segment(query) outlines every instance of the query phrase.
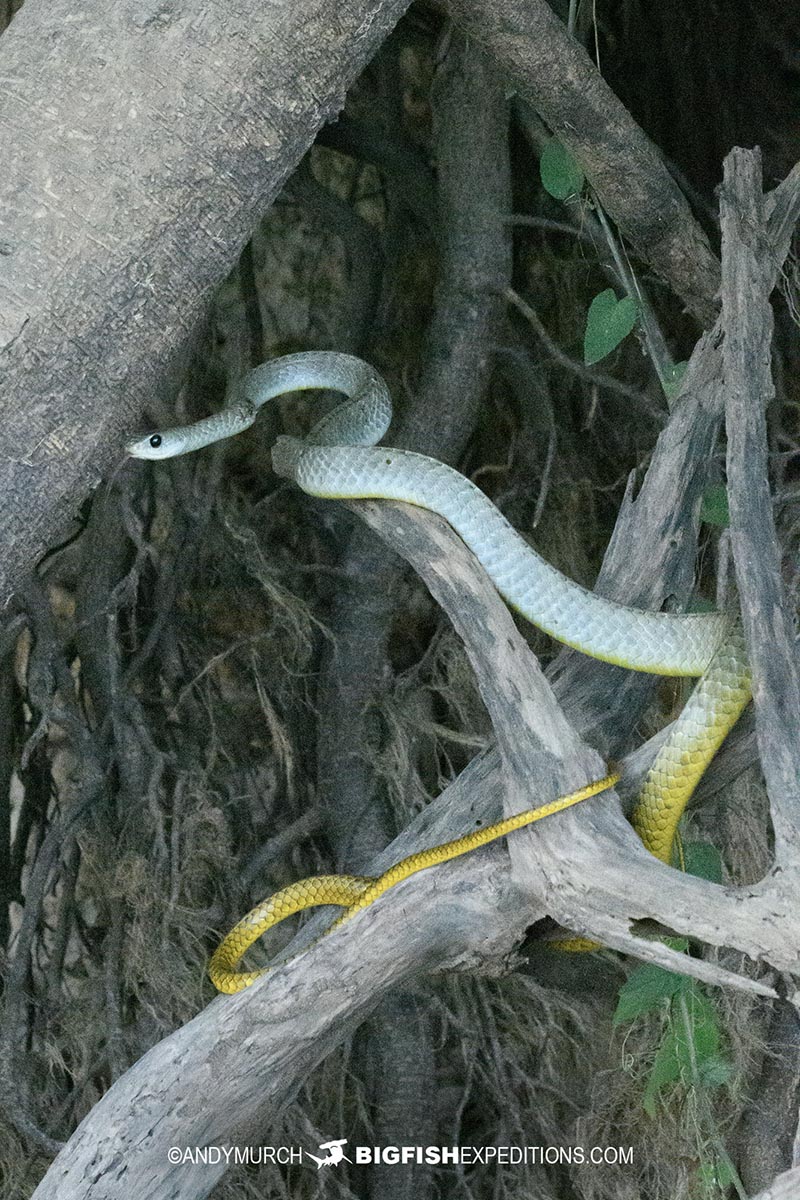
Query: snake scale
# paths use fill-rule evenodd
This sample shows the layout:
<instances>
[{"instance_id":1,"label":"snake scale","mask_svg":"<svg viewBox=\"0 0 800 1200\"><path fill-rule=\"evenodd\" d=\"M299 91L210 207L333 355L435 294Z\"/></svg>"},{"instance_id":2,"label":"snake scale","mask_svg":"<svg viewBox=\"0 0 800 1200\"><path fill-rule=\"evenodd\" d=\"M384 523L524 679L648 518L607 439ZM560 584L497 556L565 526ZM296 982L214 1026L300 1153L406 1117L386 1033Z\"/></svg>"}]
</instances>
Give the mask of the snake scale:
<instances>
[{"instance_id":1,"label":"snake scale","mask_svg":"<svg viewBox=\"0 0 800 1200\"><path fill-rule=\"evenodd\" d=\"M144 436L126 444L132 457L156 460L181 455L239 433L253 424L262 405L286 392L329 388L347 397L303 438L279 436L272 452L274 470L314 496L331 499L381 498L404 501L434 512L445 518L482 563L504 600L528 620L559 641L598 659L641 672L700 678L649 771L633 814L633 824L645 847L660 860L669 864L678 822L702 774L751 697L751 679L739 620L719 613L673 614L646 611L604 599L562 575L535 552L477 486L451 467L423 455L376 445L387 432L393 411L387 386L373 368L356 357L330 352L307 352L282 357L258 366L244 377L231 401L220 412L193 423ZM379 877L319 876L288 886L255 908L227 935L210 960L209 973L217 989L232 994L250 985L267 970L240 971L236 968L245 950L269 928L293 913L315 905L334 904L346 908L327 933L369 905L394 884L423 869L465 853L612 786L617 776L607 776L578 792L403 860Z\"/></svg>"}]
</instances>

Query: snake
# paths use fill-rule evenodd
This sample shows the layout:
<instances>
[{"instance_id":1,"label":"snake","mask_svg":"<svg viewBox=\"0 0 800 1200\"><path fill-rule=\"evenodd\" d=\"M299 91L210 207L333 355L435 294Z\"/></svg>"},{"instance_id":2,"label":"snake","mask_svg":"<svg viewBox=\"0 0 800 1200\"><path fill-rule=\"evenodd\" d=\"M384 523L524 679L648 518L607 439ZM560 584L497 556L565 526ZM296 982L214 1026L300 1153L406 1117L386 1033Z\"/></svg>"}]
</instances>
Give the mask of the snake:
<instances>
[{"instance_id":1,"label":"snake","mask_svg":"<svg viewBox=\"0 0 800 1200\"><path fill-rule=\"evenodd\" d=\"M245 373L220 411L194 422L137 437L126 444L127 453L137 459L158 460L181 456L249 429L263 404L288 393L320 389L342 393L345 399L317 422L304 438L281 434L272 449L273 470L313 496L325 499L382 499L406 502L444 517L480 562L500 594L512 609L557 641L602 661L646 673L699 680L645 776L631 821L646 850L662 862L670 865L679 821L703 773L752 696L752 682L740 618L721 612L666 613L635 608L598 595L562 574L539 554L474 483L449 465L419 453L380 445L392 420L392 401L385 381L371 365L354 356L327 350L283 355ZM321 936L327 935L408 876L466 853L613 786L618 777L612 773L577 792L404 859L380 876L321 875L291 884L250 911L222 941L209 962L209 977L220 992L235 993L251 985L271 968L237 970L242 955L262 934L290 915L316 905L334 904L346 909Z\"/></svg>"}]
</instances>

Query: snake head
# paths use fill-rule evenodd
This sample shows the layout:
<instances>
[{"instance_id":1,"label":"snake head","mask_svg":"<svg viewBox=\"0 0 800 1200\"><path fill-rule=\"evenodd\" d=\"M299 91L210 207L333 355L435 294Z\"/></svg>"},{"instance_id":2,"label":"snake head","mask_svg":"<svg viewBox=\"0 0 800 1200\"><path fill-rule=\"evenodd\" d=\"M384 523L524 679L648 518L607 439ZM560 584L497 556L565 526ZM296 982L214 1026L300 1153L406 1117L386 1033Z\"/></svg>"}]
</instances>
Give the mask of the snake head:
<instances>
[{"instance_id":1,"label":"snake head","mask_svg":"<svg viewBox=\"0 0 800 1200\"><path fill-rule=\"evenodd\" d=\"M210 445L239 433L253 424L256 418L257 408L245 398L240 398L214 414L190 424L152 433L127 442L126 450L129 455L140 459L157 460L175 457Z\"/></svg>"},{"instance_id":2,"label":"snake head","mask_svg":"<svg viewBox=\"0 0 800 1200\"><path fill-rule=\"evenodd\" d=\"M126 442L125 451L129 456L141 459L152 460L158 460L173 457L181 454L186 450L185 439L179 430L169 430L162 432L154 432Z\"/></svg>"}]
</instances>

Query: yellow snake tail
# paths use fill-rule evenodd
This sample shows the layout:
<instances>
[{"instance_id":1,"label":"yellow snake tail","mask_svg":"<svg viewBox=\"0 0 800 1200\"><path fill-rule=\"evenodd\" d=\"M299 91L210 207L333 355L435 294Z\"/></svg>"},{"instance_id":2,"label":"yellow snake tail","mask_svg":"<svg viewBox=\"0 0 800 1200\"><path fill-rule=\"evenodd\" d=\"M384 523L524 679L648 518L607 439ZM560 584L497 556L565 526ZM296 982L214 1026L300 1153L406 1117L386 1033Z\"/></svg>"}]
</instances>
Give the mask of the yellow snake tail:
<instances>
[{"instance_id":1,"label":"yellow snake tail","mask_svg":"<svg viewBox=\"0 0 800 1200\"><path fill-rule=\"evenodd\" d=\"M735 622L672 727L669 738L659 751L646 777L633 816L633 825L646 848L661 861L670 864L678 824L688 802L705 770L751 697L751 682L741 624Z\"/></svg>"},{"instance_id":2,"label":"yellow snake tail","mask_svg":"<svg viewBox=\"0 0 800 1200\"><path fill-rule=\"evenodd\" d=\"M475 830L454 840L418 852L400 861L378 877L328 875L311 877L292 884L276 893L251 910L231 931L218 946L209 963L208 974L216 989L229 995L244 990L266 973L269 968L247 971L236 970L245 951L263 934L289 916L312 907L337 904L347 910L320 936L325 936L371 904L394 885L418 872L461 856L517 830L572 806L613 786L619 779L618 773L612 773L574 792L541 806L521 812L484 828Z\"/></svg>"},{"instance_id":3,"label":"yellow snake tail","mask_svg":"<svg viewBox=\"0 0 800 1200\"><path fill-rule=\"evenodd\" d=\"M264 969L244 972L235 969L244 953L264 933L290 916L311 907L328 904L350 907L375 882L373 878L344 875L321 875L307 878L291 884L264 900L241 919L218 946L208 964L208 974L217 990L231 995L249 986L264 974Z\"/></svg>"}]
</instances>

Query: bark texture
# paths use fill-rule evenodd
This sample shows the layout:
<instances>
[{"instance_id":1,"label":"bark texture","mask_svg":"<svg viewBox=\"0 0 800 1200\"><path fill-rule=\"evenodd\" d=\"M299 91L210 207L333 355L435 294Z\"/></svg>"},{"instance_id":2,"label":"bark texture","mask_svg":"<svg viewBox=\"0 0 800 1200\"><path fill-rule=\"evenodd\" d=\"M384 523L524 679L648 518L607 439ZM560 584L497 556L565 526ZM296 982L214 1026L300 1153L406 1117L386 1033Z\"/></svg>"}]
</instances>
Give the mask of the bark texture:
<instances>
[{"instance_id":1,"label":"bark texture","mask_svg":"<svg viewBox=\"0 0 800 1200\"><path fill-rule=\"evenodd\" d=\"M775 832L776 858L783 868L798 872L798 826L800 815L800 748L796 739L800 719L800 685L793 652L795 637L781 576L781 556L773 516L768 467L767 408L775 396L770 366L774 316L770 304L772 247L765 235L766 207L761 188L761 159L759 151L734 150L726 161L721 206L723 241L723 313L725 332L723 351L726 385L726 418L732 542L744 624L752 667L759 749L770 799Z\"/></svg>"},{"instance_id":2,"label":"bark texture","mask_svg":"<svg viewBox=\"0 0 800 1200\"><path fill-rule=\"evenodd\" d=\"M70 1139L36 1192L37 1200L203 1197L225 1169L167 1163L170 1146L247 1144L258 1130L270 1125L304 1078L389 990L423 972L461 967L498 969L533 921L550 912L594 932L602 927L610 944L711 982L732 984L762 995L775 995L769 985L632 935L631 918L647 915L716 945L722 941L788 970L797 970L797 917L779 887L728 890L655 864L640 846L609 793L511 840L512 858L522 842L529 859L523 872L509 871L506 851L498 845L419 875L396 888L341 931L237 996L218 998L186 1026L161 1042L113 1085ZM407 854L498 816L510 793L518 793L527 753L527 789L545 797L552 779L571 779L592 760L565 718L506 607L462 543L440 519L402 505L360 503L359 510L390 544L413 563L454 620L480 676L498 736L501 767L496 751L480 757L369 867L376 874ZM293 950L321 931L329 918L322 914L305 927ZM590 873L598 894L586 895L585 882Z\"/></svg>"},{"instance_id":3,"label":"bark texture","mask_svg":"<svg viewBox=\"0 0 800 1200\"><path fill-rule=\"evenodd\" d=\"M656 606L690 590L699 498L727 394L734 531L750 529L734 547L756 677L757 730L762 754L769 754L780 869L755 887L724 888L668 870L645 855L610 794L510 842L408 881L338 935L276 971L250 993L216 1002L125 1072L120 1045L122 997L113 991L120 955L121 906L115 908L106 942L110 1072L120 1076L71 1138L36 1193L41 1197L200 1197L210 1191L223 1170L168 1162L169 1146L255 1143L320 1060L391 991L399 1030L409 980L459 966L499 968L533 921L546 914L645 959L770 998L785 990L773 975L756 979L737 957L688 957L638 936L643 918L749 957L791 977L800 974L795 857L797 687L766 484L765 428L752 394L768 399L769 295L785 255L800 196L796 175L769 197L760 196L760 171L747 157L730 170L724 316L696 348L681 399L659 440L642 491L626 498L600 584L605 592ZM111 12L31 0L0 46L4 84L0 118L7 174L0 186L0 381L6 409L0 440L0 507L8 539L0 595L5 599L38 553L68 525L73 504L118 456L120 433L145 404L158 404L204 310L206 298L232 264L256 217L406 5L322 2L206 8L196 0L124 1ZM566 655L553 690L499 598L453 533L429 515L394 506L364 504L354 510L418 571L459 632L478 677L498 742L367 867L374 873L407 854L551 794L568 790L604 769L583 738L616 745L642 690L619 686L620 673ZM701 320L713 324L718 266L656 155L544 3L480 5L454 0L453 11L493 52L586 168L610 213ZM505 254L488 269L452 275L437 312L444 349L433 344L424 398L433 404L458 375L481 392L489 353L465 332L470 317L491 329L495 315L485 278L494 277L502 293ZM775 672L757 618L767 605L786 660ZM72 829L54 825L38 866L41 881ZM392 1057L404 1052L399 1038L375 1060L391 1094ZM753 516L743 464L763 472ZM401 1111L425 1079L406 1078L394 1096ZM447 442L463 416L455 404L435 433ZM15 997L24 1004L27 953L17 953ZM120 795L144 792L134 773L121 772ZM449 261L455 266L472 230L458 230ZM27 892L26 926L36 922L36 878ZM416 1053L431 1035L424 1021L409 1034ZM755 736L745 731L737 750L752 762ZM649 744L630 765L632 776L654 751ZM8 1022L9 1038L24 1046L23 1026ZM75 697L65 661L63 695ZM92 671L91 647L80 648L81 662ZM163 611L172 611L176 595L165 589ZM109 775L97 766L97 790Z\"/></svg>"},{"instance_id":4,"label":"bark texture","mask_svg":"<svg viewBox=\"0 0 800 1200\"><path fill-rule=\"evenodd\" d=\"M0 156L4 165L0 183L0 521L5 533L0 599L6 600L30 564L68 528L78 501L119 461L121 436L157 406L176 374L211 294L232 267L251 230L324 122L335 117L351 84L407 7L407 0L283 0L267 5L248 0L222 6L196 0L125 0L112 6L91 2L77 9L66 0L29 0L0 41Z\"/></svg>"}]
</instances>

